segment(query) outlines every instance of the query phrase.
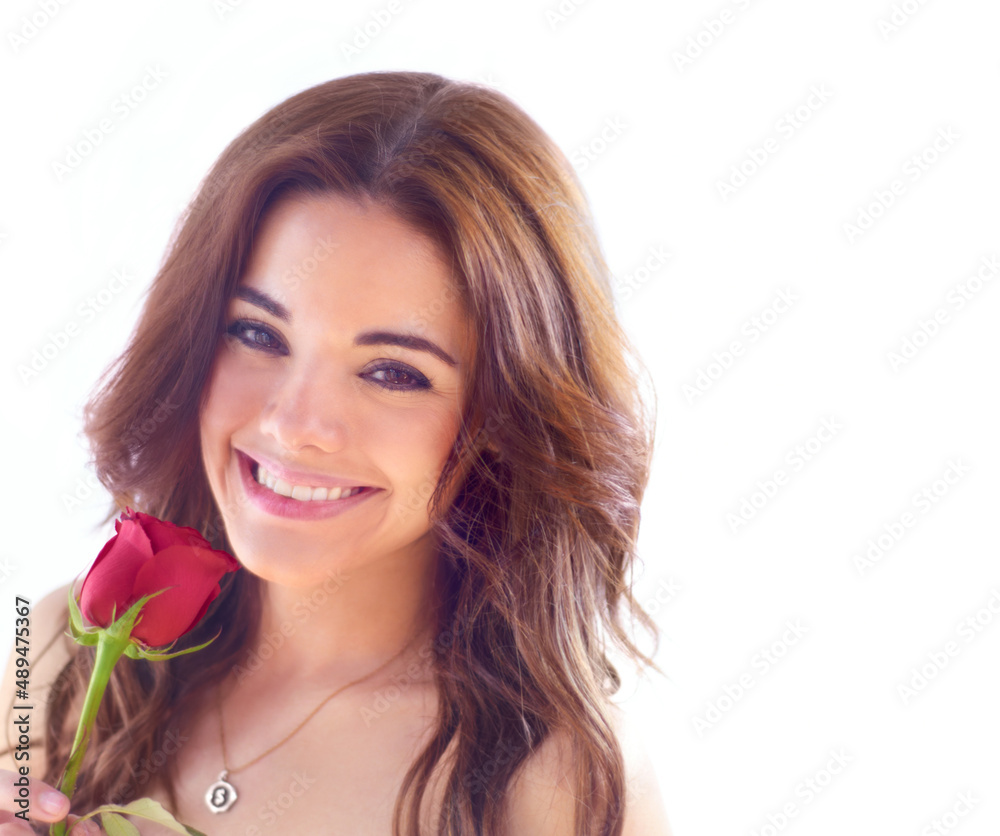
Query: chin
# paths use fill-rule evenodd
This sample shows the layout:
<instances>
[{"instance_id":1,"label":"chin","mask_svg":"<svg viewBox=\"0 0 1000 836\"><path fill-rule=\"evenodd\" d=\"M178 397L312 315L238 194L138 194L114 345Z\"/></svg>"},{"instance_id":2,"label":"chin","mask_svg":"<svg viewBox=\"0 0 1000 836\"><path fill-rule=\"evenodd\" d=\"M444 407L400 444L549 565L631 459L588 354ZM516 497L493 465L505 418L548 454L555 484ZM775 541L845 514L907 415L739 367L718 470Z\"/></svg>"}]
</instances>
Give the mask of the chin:
<instances>
[{"instance_id":1,"label":"chin","mask_svg":"<svg viewBox=\"0 0 1000 836\"><path fill-rule=\"evenodd\" d=\"M331 580L343 581L351 568L357 565L351 561L339 560L334 556L329 554L318 555L311 559L300 552L296 552L294 557L275 558L276 554L290 554L288 549L276 552L272 550L264 551L253 546L240 547L234 544L241 563L250 573L266 582L289 588L310 588L320 585L328 585Z\"/></svg>"}]
</instances>

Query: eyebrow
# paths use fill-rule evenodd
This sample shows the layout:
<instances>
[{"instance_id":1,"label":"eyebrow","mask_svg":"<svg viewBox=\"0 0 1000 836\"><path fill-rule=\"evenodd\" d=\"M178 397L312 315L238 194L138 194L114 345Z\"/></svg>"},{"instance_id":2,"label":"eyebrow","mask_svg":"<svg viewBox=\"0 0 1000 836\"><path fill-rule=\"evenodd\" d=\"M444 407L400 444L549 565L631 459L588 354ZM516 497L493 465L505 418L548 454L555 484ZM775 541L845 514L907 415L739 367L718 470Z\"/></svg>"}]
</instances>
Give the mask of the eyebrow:
<instances>
[{"instance_id":1,"label":"eyebrow","mask_svg":"<svg viewBox=\"0 0 1000 836\"><path fill-rule=\"evenodd\" d=\"M235 296L265 310L272 315L285 322L290 322L291 318L291 314L285 306L265 293L248 286L241 285L237 288Z\"/></svg>"},{"instance_id":2,"label":"eyebrow","mask_svg":"<svg viewBox=\"0 0 1000 836\"><path fill-rule=\"evenodd\" d=\"M380 330L364 332L356 336L354 346L390 345L429 353L451 366L459 365L454 358L435 343L417 335ZM267 294L263 292L247 286L239 286L236 291L235 296L266 311L283 322L290 322L292 318L289 310L282 304Z\"/></svg>"},{"instance_id":3,"label":"eyebrow","mask_svg":"<svg viewBox=\"0 0 1000 836\"><path fill-rule=\"evenodd\" d=\"M450 366L456 366L457 362L454 358L433 342L419 336L386 331L370 331L358 335L354 341L355 346L392 345L414 350L430 353Z\"/></svg>"}]
</instances>

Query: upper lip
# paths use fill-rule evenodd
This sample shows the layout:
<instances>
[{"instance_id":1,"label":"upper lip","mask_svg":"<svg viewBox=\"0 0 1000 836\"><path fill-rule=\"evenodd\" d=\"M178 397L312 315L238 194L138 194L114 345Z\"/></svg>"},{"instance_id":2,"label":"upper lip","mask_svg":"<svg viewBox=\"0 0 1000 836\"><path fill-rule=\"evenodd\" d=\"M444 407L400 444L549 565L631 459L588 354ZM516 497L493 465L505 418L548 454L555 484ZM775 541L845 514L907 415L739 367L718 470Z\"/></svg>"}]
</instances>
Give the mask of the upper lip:
<instances>
[{"instance_id":1,"label":"upper lip","mask_svg":"<svg viewBox=\"0 0 1000 836\"><path fill-rule=\"evenodd\" d=\"M252 462L257 462L276 477L292 485L315 487L370 487L362 481L356 479L340 477L314 471L295 470L287 468L274 461L256 454L252 455L243 451L239 450L237 452Z\"/></svg>"}]
</instances>

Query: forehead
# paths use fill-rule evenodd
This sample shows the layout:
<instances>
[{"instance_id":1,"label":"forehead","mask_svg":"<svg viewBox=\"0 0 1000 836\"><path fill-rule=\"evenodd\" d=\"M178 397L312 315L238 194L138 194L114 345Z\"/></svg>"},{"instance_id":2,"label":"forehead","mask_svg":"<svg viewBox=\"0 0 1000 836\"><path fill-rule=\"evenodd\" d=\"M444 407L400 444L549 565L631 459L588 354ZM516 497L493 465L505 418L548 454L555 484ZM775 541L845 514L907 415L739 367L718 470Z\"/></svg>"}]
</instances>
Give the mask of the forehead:
<instances>
[{"instance_id":1,"label":"forehead","mask_svg":"<svg viewBox=\"0 0 1000 836\"><path fill-rule=\"evenodd\" d=\"M391 327L426 336L434 335L457 349L469 340L471 331L457 280L446 251L433 239L411 226L389 209L372 201L361 202L339 195L293 195L280 200L266 212L257 229L249 262L240 283L268 293L289 309L294 319L319 318L331 329L360 330Z\"/></svg>"}]
</instances>

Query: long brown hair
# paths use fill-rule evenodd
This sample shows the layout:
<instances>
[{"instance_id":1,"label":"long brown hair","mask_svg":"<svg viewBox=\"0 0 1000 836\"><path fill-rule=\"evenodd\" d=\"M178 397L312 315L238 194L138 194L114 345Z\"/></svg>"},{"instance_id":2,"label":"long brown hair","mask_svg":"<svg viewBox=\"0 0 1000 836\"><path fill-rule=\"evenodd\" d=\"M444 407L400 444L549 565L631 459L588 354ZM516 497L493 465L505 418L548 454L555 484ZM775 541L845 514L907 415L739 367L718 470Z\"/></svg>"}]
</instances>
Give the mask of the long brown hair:
<instances>
[{"instance_id":1,"label":"long brown hair","mask_svg":"<svg viewBox=\"0 0 1000 836\"><path fill-rule=\"evenodd\" d=\"M556 731L573 741L578 836L618 836L623 820L625 781L622 752L612 728L609 700L621 684L610 650L654 668L657 626L631 596L630 577L653 444L653 415L642 395L642 369L614 313L609 275L580 185L565 157L538 125L506 97L492 89L421 72L374 72L336 79L296 94L255 121L222 152L179 224L127 350L107 371L87 408L85 425L99 477L120 509L126 504L202 532L218 548L230 548L202 466L198 438L198 408L222 329L222 317L243 273L261 217L282 195L335 193L379 202L440 244L453 261L459 297L479 339L463 424L430 502L444 581L443 604L432 656L441 709L435 734L405 777L395 808L394 834L418 836L420 804L436 766L451 743L453 759L437 834L499 833L505 793L527 757ZM260 618L260 581L244 570L231 577L190 644L238 622L208 649L164 663L119 665L73 803L78 810L143 794L135 766L166 750L172 724L243 656ZM48 781L67 757L71 736L65 719L89 672L90 652L81 648L53 689L48 720ZM644 655L625 628L630 619L641 623L655 640L652 653ZM172 761L161 772L172 796Z\"/></svg>"}]
</instances>

